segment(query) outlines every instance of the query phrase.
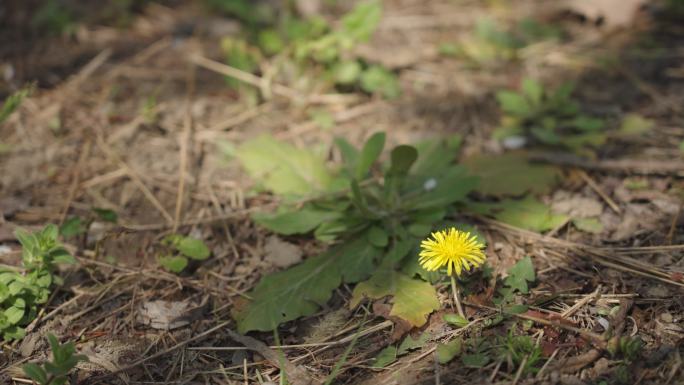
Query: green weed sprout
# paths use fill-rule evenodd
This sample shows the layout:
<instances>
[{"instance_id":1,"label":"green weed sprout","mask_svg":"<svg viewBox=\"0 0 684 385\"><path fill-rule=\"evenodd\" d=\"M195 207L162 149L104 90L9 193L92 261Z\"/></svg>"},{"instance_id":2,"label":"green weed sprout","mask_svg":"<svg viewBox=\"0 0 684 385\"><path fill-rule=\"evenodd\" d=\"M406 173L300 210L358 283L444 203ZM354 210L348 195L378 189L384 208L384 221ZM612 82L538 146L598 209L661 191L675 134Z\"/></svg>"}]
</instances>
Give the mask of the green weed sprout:
<instances>
[{"instance_id":1,"label":"green weed sprout","mask_svg":"<svg viewBox=\"0 0 684 385\"><path fill-rule=\"evenodd\" d=\"M581 113L579 105L571 97L574 87L571 83L566 83L553 90L544 89L543 85L533 79L524 79L520 92L504 90L497 93L497 99L504 113L501 122L501 126L494 132L494 138L503 140L505 145L507 138L522 137L536 144L568 148L578 152L588 145L599 146L605 141L606 135L602 130L604 126L604 121Z\"/></svg>"},{"instance_id":2,"label":"green weed sprout","mask_svg":"<svg viewBox=\"0 0 684 385\"><path fill-rule=\"evenodd\" d=\"M64 344L60 344L56 337L49 333L47 337L51 348L53 359L40 365L33 363L25 364L22 368L25 374L31 379L40 385L63 385L68 381L67 374L76 366L79 361L88 361L88 356L75 354L75 347L73 342L69 342Z\"/></svg>"},{"instance_id":3,"label":"green weed sprout","mask_svg":"<svg viewBox=\"0 0 684 385\"><path fill-rule=\"evenodd\" d=\"M18 269L0 268L0 332L5 341L23 338L25 334L24 327L37 317L38 305L46 303L49 297L53 283L61 284L61 279L53 274L56 264L73 264L75 260L58 240L58 227L52 224L47 226L41 231L30 233L20 229L14 233L22 246L22 263L24 268L23 272Z\"/></svg>"}]
</instances>

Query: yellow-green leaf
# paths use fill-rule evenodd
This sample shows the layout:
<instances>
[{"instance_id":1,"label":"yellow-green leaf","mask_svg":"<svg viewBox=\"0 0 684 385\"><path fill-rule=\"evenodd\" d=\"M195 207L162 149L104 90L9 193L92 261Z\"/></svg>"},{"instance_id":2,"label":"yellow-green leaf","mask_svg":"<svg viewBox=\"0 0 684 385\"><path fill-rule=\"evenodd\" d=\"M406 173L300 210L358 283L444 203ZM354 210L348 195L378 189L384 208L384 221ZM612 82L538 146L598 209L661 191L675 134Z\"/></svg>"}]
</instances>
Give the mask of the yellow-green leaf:
<instances>
[{"instance_id":1,"label":"yellow-green leaf","mask_svg":"<svg viewBox=\"0 0 684 385\"><path fill-rule=\"evenodd\" d=\"M440 308L440 304L434 287L430 284L419 279L414 279L402 273L388 269L380 269L369 280L358 284L354 290L350 304L352 308L356 307L364 297L375 299L393 295L393 304L390 315L402 318L414 326L422 326L427 321L427 317L431 312Z\"/></svg>"}]
</instances>

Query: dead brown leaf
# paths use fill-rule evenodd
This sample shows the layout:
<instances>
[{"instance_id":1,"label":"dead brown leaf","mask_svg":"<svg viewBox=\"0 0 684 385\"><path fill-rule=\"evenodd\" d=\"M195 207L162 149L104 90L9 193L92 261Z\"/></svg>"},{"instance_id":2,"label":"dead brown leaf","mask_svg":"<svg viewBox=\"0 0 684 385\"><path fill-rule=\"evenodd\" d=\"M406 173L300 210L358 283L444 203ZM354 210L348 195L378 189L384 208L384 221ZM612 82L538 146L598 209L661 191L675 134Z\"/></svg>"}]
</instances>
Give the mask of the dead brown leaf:
<instances>
[{"instance_id":1,"label":"dead brown leaf","mask_svg":"<svg viewBox=\"0 0 684 385\"><path fill-rule=\"evenodd\" d=\"M648 3L644 0L567 0L562 7L581 15L594 22L602 21L607 28L613 28L630 26L641 7Z\"/></svg>"},{"instance_id":2,"label":"dead brown leaf","mask_svg":"<svg viewBox=\"0 0 684 385\"><path fill-rule=\"evenodd\" d=\"M280 268L285 268L300 262L303 254L301 249L295 245L284 241L274 235L268 238L264 246L265 260Z\"/></svg>"}]
</instances>

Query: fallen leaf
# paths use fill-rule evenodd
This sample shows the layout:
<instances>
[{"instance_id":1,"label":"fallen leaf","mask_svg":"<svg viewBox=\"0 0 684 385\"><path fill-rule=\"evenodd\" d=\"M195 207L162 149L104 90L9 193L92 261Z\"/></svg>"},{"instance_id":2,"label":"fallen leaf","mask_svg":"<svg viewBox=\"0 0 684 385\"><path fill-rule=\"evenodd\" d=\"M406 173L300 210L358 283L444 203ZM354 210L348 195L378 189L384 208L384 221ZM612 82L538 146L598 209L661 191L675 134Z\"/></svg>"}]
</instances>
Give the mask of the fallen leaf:
<instances>
[{"instance_id":1,"label":"fallen leaf","mask_svg":"<svg viewBox=\"0 0 684 385\"><path fill-rule=\"evenodd\" d=\"M583 16L592 21L597 22L602 21L605 26L609 28L625 27L630 25L642 6L648 3L646 0L593 0L589 1L585 0L567 0L563 7Z\"/></svg>"},{"instance_id":2,"label":"fallen leaf","mask_svg":"<svg viewBox=\"0 0 684 385\"><path fill-rule=\"evenodd\" d=\"M172 301L157 300L153 301L148 301L143 303L140 309L138 317L138 321L155 329L164 330L170 330L182 327L187 325L192 321L200 316L206 303L206 300L199 304L186 301Z\"/></svg>"},{"instance_id":3,"label":"fallen leaf","mask_svg":"<svg viewBox=\"0 0 684 385\"><path fill-rule=\"evenodd\" d=\"M265 260L280 268L285 268L300 262L302 259L302 250L296 245L284 241L274 235L268 238L264 246Z\"/></svg>"},{"instance_id":4,"label":"fallen leaf","mask_svg":"<svg viewBox=\"0 0 684 385\"><path fill-rule=\"evenodd\" d=\"M375 299L382 298L386 296L393 296L393 305L390 315L404 319L414 326L422 326L427 321L427 317L431 312L440 308L440 304L435 289L430 283L417 279L412 278L402 273L389 269L383 269L378 271L367 281L359 283L354 289L350 303L351 308L356 307L364 297Z\"/></svg>"},{"instance_id":5,"label":"fallen leaf","mask_svg":"<svg viewBox=\"0 0 684 385\"><path fill-rule=\"evenodd\" d=\"M559 193L554 196L554 200L551 206L554 212L567 215L573 218L588 218L600 216L604 208L601 202L595 199L578 195L574 195L568 196L568 193Z\"/></svg>"}]
</instances>

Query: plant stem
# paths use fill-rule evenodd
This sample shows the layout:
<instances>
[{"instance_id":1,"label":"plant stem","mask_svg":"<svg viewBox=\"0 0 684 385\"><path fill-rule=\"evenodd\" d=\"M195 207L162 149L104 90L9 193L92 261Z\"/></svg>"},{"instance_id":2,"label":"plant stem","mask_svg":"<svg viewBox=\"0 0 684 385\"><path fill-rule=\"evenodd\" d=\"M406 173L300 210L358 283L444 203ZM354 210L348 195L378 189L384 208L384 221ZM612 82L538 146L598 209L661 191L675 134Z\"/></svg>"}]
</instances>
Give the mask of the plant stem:
<instances>
[{"instance_id":1,"label":"plant stem","mask_svg":"<svg viewBox=\"0 0 684 385\"><path fill-rule=\"evenodd\" d=\"M454 301L456 307L459 315L465 319L467 319L462 308L462 306L459 297L459 293L454 275L450 275L451 280L451 284Z\"/></svg>"}]
</instances>

